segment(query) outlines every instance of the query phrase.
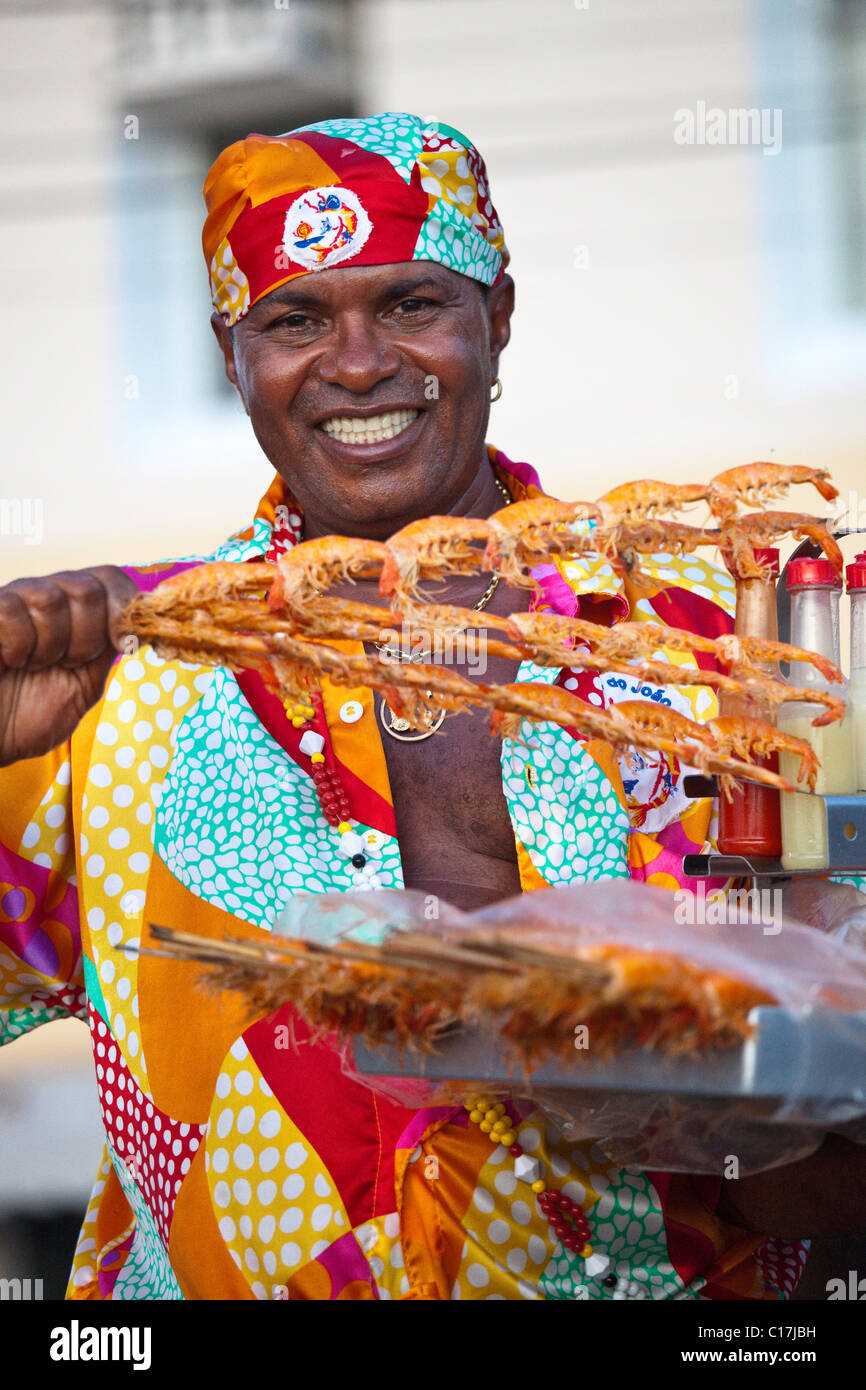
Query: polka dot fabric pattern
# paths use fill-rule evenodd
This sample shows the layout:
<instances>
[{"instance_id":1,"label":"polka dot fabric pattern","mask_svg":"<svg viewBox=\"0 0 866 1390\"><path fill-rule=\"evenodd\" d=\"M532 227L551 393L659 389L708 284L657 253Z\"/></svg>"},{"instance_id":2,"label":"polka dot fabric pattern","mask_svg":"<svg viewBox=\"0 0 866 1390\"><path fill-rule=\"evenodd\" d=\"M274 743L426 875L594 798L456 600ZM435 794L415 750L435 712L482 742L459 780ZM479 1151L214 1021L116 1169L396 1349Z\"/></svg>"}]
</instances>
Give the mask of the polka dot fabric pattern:
<instances>
[{"instance_id":1,"label":"polka dot fabric pattern","mask_svg":"<svg viewBox=\"0 0 866 1390\"><path fill-rule=\"evenodd\" d=\"M111 1154L122 1189L134 1217L134 1233L124 1260L112 1289L112 1298L120 1300L181 1300L182 1293L168 1258L161 1229L151 1207L122 1161L116 1155Z\"/></svg>"},{"instance_id":2,"label":"polka dot fabric pattern","mask_svg":"<svg viewBox=\"0 0 866 1390\"><path fill-rule=\"evenodd\" d=\"M249 1282L256 1299L279 1298L293 1275L323 1254L349 1230L348 1219L333 1180L309 1142L280 1107L241 1038L232 1047L219 1074L208 1129L205 1163L215 1210L219 1213L219 1230L233 1260Z\"/></svg>"},{"instance_id":3,"label":"polka dot fabric pattern","mask_svg":"<svg viewBox=\"0 0 866 1390\"><path fill-rule=\"evenodd\" d=\"M119 1172L122 1178L128 1176L144 1196L164 1246L167 1251L175 1200L205 1132L204 1127L178 1123L159 1111L133 1080L105 1023L93 1012L91 1024L95 1045L97 1085L107 1136L121 1166Z\"/></svg>"},{"instance_id":4,"label":"polka dot fabric pattern","mask_svg":"<svg viewBox=\"0 0 866 1390\"><path fill-rule=\"evenodd\" d=\"M156 821L156 850L172 874L193 893L256 925L271 926L292 893L348 890L352 885L351 865L334 852L334 833L322 815L313 783L285 754L257 720L230 673L219 670L204 697L178 732L174 761ZM385 887L402 887L398 848L392 843L384 847L376 869Z\"/></svg>"},{"instance_id":5,"label":"polka dot fabric pattern","mask_svg":"<svg viewBox=\"0 0 866 1390\"><path fill-rule=\"evenodd\" d=\"M317 132L329 137L345 139L385 158L408 184L411 178L413 168L423 148L420 121L406 113L383 113L379 115L361 119L336 119L311 124L296 132L286 132L284 135L299 134L304 131Z\"/></svg>"},{"instance_id":6,"label":"polka dot fabric pattern","mask_svg":"<svg viewBox=\"0 0 866 1390\"><path fill-rule=\"evenodd\" d=\"M165 777L173 756L174 732L185 710L196 703L213 680L213 671L178 662L165 663L149 647L119 663L107 689L94 732L91 756L81 801L81 829L79 837L79 889L85 909L83 928L92 965L98 976L104 1016L108 1020L138 1085L146 1087L146 1061L141 1051L137 991L138 957L145 899L153 846L153 816L161 801Z\"/></svg>"},{"instance_id":7,"label":"polka dot fabric pattern","mask_svg":"<svg viewBox=\"0 0 866 1390\"><path fill-rule=\"evenodd\" d=\"M615 1294L563 1248L509 1153L455 1109L385 1105L358 1083L332 1040L316 1038L290 1008L264 1018L249 999L202 989L197 971L146 953L153 922L204 935L263 939L296 895L348 890L352 874L318 805L307 759L280 707L268 714L264 688L228 673L159 658L147 646L117 661L103 695L62 749L0 772L0 1042L56 1017L80 1016L90 1028L106 1145L75 1254L66 1296L82 1300L147 1299L605 1299ZM613 1168L593 1146L570 1143L528 1108L512 1117L525 1153L548 1164L552 1181L584 1208L594 1248L606 1255L627 1296L775 1298L793 1288L804 1248L773 1246L718 1219L712 1180ZM502 782L523 890L627 874L678 887L683 854L707 837L710 804L693 803L656 834L634 829L617 761L605 747L543 724L524 728L527 744L502 741ZM383 886L402 888L403 872L385 759L369 693L324 684L322 725L330 754L345 772L353 828L364 838ZM298 503L276 478L253 519L213 553L220 560L276 559L303 534ZM701 563L700 580L671 559L677 580L648 594L646 618L681 614L715 632L725 630L724 585ZM607 598L634 615L639 603L608 574L569 575L567 563L542 585L547 605L569 613ZM460 199L461 137L440 125L436 150L420 134L428 176ZM491 449L489 461L517 499L541 493L533 470ZM561 681L603 701L593 679L523 663L519 681ZM391 149L393 178L418 157L417 143L384 126L376 138ZM129 571L144 588L203 556ZM474 211L487 216L479 170L467 162L478 188Z\"/></svg>"}]
</instances>

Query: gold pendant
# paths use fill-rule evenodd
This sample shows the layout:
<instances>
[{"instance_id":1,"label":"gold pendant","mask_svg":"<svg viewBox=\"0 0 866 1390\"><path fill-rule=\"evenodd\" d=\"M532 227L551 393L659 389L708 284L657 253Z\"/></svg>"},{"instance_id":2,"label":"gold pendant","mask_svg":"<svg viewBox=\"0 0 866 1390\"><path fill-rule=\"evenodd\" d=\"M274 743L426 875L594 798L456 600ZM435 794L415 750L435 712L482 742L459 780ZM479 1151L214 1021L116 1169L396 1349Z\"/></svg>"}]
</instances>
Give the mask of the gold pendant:
<instances>
[{"instance_id":1,"label":"gold pendant","mask_svg":"<svg viewBox=\"0 0 866 1390\"><path fill-rule=\"evenodd\" d=\"M379 698L379 711L380 721L385 731L392 737L400 741L414 742L427 739L440 728L444 720L446 711L442 710L431 723L428 729L421 731L417 730L406 720L395 714L388 705L383 696Z\"/></svg>"}]
</instances>

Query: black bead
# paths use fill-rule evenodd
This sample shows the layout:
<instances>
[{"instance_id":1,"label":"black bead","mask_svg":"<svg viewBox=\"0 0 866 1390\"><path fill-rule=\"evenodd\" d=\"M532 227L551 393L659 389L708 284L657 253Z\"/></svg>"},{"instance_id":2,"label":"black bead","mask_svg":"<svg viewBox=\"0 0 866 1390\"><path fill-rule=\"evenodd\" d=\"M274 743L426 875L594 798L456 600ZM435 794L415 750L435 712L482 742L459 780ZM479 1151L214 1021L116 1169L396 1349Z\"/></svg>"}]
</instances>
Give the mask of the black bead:
<instances>
[{"instance_id":1,"label":"black bead","mask_svg":"<svg viewBox=\"0 0 866 1390\"><path fill-rule=\"evenodd\" d=\"M615 1288L618 1282L616 1274L610 1274L604 1278L603 1283L607 1288Z\"/></svg>"},{"instance_id":2,"label":"black bead","mask_svg":"<svg viewBox=\"0 0 866 1390\"><path fill-rule=\"evenodd\" d=\"M367 861L366 856L361 853L358 853L353 856L351 860L353 867L359 870L363 868Z\"/></svg>"}]
</instances>

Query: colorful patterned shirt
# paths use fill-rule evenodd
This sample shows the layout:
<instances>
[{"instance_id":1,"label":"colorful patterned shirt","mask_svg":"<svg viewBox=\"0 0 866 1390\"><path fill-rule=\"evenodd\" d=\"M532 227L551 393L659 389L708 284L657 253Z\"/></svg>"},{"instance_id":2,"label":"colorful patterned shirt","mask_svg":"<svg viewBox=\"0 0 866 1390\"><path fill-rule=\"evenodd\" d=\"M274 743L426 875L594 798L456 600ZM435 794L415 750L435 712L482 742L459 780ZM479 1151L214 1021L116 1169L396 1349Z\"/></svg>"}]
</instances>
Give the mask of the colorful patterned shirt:
<instances>
[{"instance_id":1,"label":"colorful patterned shirt","mask_svg":"<svg viewBox=\"0 0 866 1390\"><path fill-rule=\"evenodd\" d=\"M777 1298L796 1286L805 1247L767 1240L726 1224L715 1214L722 1179L616 1168L595 1142L570 1143L529 1103L512 1112L524 1153L538 1157L588 1215L593 1247L611 1258L606 1284L559 1244L504 1146L491 1143L460 1107L414 1108L392 1103L348 1075L335 1044L315 1040L291 1006L251 1019L240 996L201 990L195 966L136 953L156 922L211 936L264 937L292 895L349 890L352 872L321 812L297 732L258 676L164 660L147 647L118 659L102 697L63 747L0 771L0 1042L59 1016L77 1016L89 1025L106 1143L74 1259L67 1296L74 1299L611 1298L617 1276L633 1296ZM712 802L685 799L677 764L662 768L636 756L620 764L605 745L584 742L553 724L533 729L533 747L503 739L502 774L523 889L627 875L674 888L682 883L682 853L702 848L711 832ZM540 574L546 606L607 621L627 611L713 633L730 629L734 586L705 560L655 556L655 591L630 594L602 562L556 563ZM349 797L353 821L376 855L376 877L385 887L403 888L399 840L371 692L325 684L322 692L330 749ZM208 556L129 570L143 589L202 559L275 558L302 533L298 505L277 477L249 526ZM522 663L519 680L560 681L598 706L629 694L611 679ZM535 472L490 447L490 462L515 499L541 493ZM716 711L710 691L643 688L642 697L670 700L704 719ZM341 719L346 702L358 702L361 717Z\"/></svg>"}]
</instances>

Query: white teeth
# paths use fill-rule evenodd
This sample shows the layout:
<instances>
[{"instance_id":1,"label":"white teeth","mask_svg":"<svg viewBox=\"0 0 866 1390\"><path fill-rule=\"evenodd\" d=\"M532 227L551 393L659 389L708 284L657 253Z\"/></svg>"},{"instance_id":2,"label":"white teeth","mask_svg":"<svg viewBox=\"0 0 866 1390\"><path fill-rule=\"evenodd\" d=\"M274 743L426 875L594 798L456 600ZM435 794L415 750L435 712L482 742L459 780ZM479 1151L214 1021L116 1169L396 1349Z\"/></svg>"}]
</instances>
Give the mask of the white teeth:
<instances>
[{"instance_id":1,"label":"white teeth","mask_svg":"<svg viewBox=\"0 0 866 1390\"><path fill-rule=\"evenodd\" d=\"M332 417L321 423L323 431L340 442L352 444L370 444L393 438L400 433L418 417L420 411L412 409L391 412L363 419L356 417Z\"/></svg>"}]
</instances>

